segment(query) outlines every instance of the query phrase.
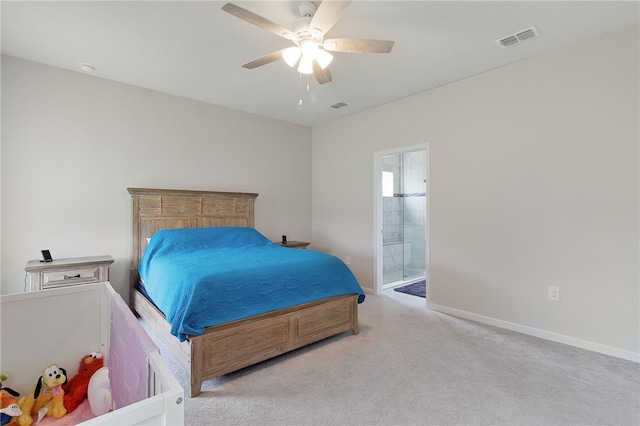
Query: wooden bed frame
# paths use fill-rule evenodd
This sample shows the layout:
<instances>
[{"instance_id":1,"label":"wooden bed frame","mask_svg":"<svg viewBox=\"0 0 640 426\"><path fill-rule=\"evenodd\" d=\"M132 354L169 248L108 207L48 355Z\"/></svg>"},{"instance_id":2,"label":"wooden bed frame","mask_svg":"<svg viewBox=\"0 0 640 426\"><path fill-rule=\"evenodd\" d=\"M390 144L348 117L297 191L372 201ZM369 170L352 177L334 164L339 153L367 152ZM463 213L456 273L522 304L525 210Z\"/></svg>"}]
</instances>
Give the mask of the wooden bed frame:
<instances>
[{"instance_id":1,"label":"wooden bed frame","mask_svg":"<svg viewBox=\"0 0 640 426\"><path fill-rule=\"evenodd\" d=\"M132 250L130 276L130 306L151 328L182 364L190 375L190 396L194 397L200 394L202 382L240 369L351 329L354 335L359 333L357 295L337 296L220 325L206 328L204 334L199 336L190 336L183 343L170 333L170 325L163 314L137 289L139 262L146 247L147 241L156 231L163 229L210 227L221 226L254 227L254 202L258 194L183 190L128 188L132 198L133 215L132 232Z\"/></svg>"}]
</instances>

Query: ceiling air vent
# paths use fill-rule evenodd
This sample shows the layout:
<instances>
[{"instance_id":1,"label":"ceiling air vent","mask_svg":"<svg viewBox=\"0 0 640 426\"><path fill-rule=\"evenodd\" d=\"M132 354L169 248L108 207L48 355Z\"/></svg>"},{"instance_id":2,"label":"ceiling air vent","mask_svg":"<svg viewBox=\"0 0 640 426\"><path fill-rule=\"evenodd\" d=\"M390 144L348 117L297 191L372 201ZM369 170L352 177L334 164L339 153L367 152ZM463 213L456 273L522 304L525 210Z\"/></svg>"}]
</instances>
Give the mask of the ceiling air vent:
<instances>
[{"instance_id":1,"label":"ceiling air vent","mask_svg":"<svg viewBox=\"0 0 640 426\"><path fill-rule=\"evenodd\" d=\"M497 40L496 41L500 46L504 48L512 46L539 36L540 34L536 27L534 26L523 30L513 34L507 36Z\"/></svg>"},{"instance_id":2,"label":"ceiling air vent","mask_svg":"<svg viewBox=\"0 0 640 426\"><path fill-rule=\"evenodd\" d=\"M329 105L329 107L335 109L339 109L347 106L350 104L341 101L336 103Z\"/></svg>"}]
</instances>

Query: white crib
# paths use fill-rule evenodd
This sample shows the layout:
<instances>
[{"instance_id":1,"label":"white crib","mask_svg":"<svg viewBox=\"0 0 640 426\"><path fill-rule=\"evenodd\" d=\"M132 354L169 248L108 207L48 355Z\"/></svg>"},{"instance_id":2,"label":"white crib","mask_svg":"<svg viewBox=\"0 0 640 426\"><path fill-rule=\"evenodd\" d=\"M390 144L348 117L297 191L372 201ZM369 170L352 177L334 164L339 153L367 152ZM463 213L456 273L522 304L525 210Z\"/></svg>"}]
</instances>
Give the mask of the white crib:
<instances>
[{"instance_id":1,"label":"white crib","mask_svg":"<svg viewBox=\"0 0 640 426\"><path fill-rule=\"evenodd\" d=\"M2 385L15 389L24 396L28 394L45 366L55 363L66 369L69 379L75 375L80 359L89 352L100 351L105 355L105 365L109 365L110 340L118 337L119 330L113 326L112 307L124 303L108 282L0 296L0 370L10 378ZM123 354L148 358L148 383L132 383L132 385L147 387L141 390L147 397L105 414L85 421L80 425L184 425L184 391L171 372L157 350L153 349L145 354ZM114 315L118 315L118 321L127 321L135 333L143 333L142 337L148 337L131 312L119 309ZM119 389L113 388L115 400ZM56 422L63 422L65 416Z\"/></svg>"}]
</instances>

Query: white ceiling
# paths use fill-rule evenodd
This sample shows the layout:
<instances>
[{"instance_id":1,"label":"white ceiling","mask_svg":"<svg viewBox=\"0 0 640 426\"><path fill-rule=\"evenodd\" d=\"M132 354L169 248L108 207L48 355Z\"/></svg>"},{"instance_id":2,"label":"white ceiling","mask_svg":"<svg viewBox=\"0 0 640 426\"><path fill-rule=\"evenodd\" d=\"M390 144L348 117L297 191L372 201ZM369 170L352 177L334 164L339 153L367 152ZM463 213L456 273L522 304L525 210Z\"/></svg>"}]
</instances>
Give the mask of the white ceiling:
<instances>
[{"instance_id":1,"label":"white ceiling","mask_svg":"<svg viewBox=\"0 0 640 426\"><path fill-rule=\"evenodd\" d=\"M313 126L421 92L535 55L639 22L639 1L363 1L355 0L328 34L328 38L350 37L394 40L396 44L390 54L359 54L337 53L330 67L334 81L320 86L311 76L309 93L305 91L307 76L302 77L281 60L252 70L241 68L242 64L290 45L289 41L239 19L221 10L224 1L78 1L64 2L2 1L2 53L8 55L79 72L79 63L90 63L96 67L95 76L307 126ZM297 18L299 1L233 1L235 4L258 14L284 27ZM535 25L541 36L506 49L499 47L495 40ZM347 107L337 110L327 107L339 101L349 103Z\"/></svg>"}]
</instances>

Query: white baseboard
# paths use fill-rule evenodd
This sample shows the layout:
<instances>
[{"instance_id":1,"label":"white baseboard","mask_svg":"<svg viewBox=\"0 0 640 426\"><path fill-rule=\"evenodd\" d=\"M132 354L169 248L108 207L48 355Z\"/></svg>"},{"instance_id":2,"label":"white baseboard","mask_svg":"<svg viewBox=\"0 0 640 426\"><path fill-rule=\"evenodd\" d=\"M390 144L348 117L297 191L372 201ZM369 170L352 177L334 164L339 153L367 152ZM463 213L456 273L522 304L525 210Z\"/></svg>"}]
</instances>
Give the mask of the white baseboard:
<instances>
[{"instance_id":1,"label":"white baseboard","mask_svg":"<svg viewBox=\"0 0 640 426\"><path fill-rule=\"evenodd\" d=\"M443 313L462 318L498 327L560 343L616 357L635 362L640 363L640 353L633 352L576 338L552 332L505 321L481 315L474 313L432 303L429 303L428 307L433 310Z\"/></svg>"}]
</instances>

